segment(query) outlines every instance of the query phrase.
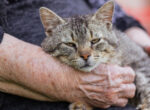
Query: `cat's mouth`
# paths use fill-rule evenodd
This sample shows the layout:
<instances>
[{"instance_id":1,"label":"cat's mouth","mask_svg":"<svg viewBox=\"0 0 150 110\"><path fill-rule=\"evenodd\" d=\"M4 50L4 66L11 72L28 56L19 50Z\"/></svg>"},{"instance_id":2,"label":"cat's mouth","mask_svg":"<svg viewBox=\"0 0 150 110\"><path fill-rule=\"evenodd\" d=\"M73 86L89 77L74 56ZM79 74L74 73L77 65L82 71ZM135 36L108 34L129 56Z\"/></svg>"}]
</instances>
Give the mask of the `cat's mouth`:
<instances>
[{"instance_id":1,"label":"cat's mouth","mask_svg":"<svg viewBox=\"0 0 150 110\"><path fill-rule=\"evenodd\" d=\"M86 72L90 72L93 68L92 66L87 63L85 65L81 66L79 70Z\"/></svg>"},{"instance_id":2,"label":"cat's mouth","mask_svg":"<svg viewBox=\"0 0 150 110\"><path fill-rule=\"evenodd\" d=\"M91 65L88 64L83 65L85 66L81 66L81 68L89 67Z\"/></svg>"},{"instance_id":3,"label":"cat's mouth","mask_svg":"<svg viewBox=\"0 0 150 110\"><path fill-rule=\"evenodd\" d=\"M78 69L85 72L89 72L93 70L97 65L99 63L96 64L85 62L84 65L80 66Z\"/></svg>"},{"instance_id":4,"label":"cat's mouth","mask_svg":"<svg viewBox=\"0 0 150 110\"><path fill-rule=\"evenodd\" d=\"M84 64L84 65L79 68L84 68L91 67L91 65L87 63Z\"/></svg>"}]
</instances>

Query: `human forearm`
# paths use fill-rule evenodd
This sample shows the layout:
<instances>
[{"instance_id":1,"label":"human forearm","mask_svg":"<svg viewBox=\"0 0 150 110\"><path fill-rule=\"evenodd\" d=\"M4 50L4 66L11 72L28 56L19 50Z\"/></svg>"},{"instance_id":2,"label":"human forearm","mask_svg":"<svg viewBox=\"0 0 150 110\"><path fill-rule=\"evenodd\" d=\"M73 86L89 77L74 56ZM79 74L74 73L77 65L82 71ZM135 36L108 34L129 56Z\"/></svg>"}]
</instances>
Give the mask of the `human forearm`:
<instances>
[{"instance_id":1,"label":"human forearm","mask_svg":"<svg viewBox=\"0 0 150 110\"><path fill-rule=\"evenodd\" d=\"M133 40L147 51L150 56L150 35L149 37L148 32L147 34L145 30L144 32L144 30L137 27L134 27L130 28L125 31L128 36Z\"/></svg>"},{"instance_id":2,"label":"human forearm","mask_svg":"<svg viewBox=\"0 0 150 110\"><path fill-rule=\"evenodd\" d=\"M3 32L4 34L2 27L0 25L0 44L3 38Z\"/></svg>"},{"instance_id":3,"label":"human forearm","mask_svg":"<svg viewBox=\"0 0 150 110\"><path fill-rule=\"evenodd\" d=\"M13 94L25 97L31 98L33 99L46 101L51 100L46 97L40 94L35 91L31 90L28 88L24 86L19 84L20 83L16 83L12 80L10 80L3 75L7 75L8 74L10 69L6 67L8 66L5 66L10 64L9 63L9 62L6 61L7 60L9 59L7 58L5 58L3 59L4 52L2 48L2 46L0 43L0 61L5 60L5 62L6 63L4 64L4 62L0 62L0 91ZM7 37L9 36L5 34L5 37ZM1 36L1 41L3 37L4 36ZM13 77L13 73L11 73L12 75ZM6 62L7 63L8 63L7 65ZM7 51L7 48L6 49Z\"/></svg>"},{"instance_id":4,"label":"human forearm","mask_svg":"<svg viewBox=\"0 0 150 110\"><path fill-rule=\"evenodd\" d=\"M40 94L35 91L29 89L16 83L12 82L7 80L8 81L4 80L0 80L0 91L3 92L12 94L17 95L24 97L33 99L37 100L46 101L50 101L50 99L46 97L41 94Z\"/></svg>"},{"instance_id":5,"label":"human forearm","mask_svg":"<svg viewBox=\"0 0 150 110\"><path fill-rule=\"evenodd\" d=\"M62 99L61 99L57 92L59 92L63 89L59 90L59 85L58 83L57 88L54 87L56 86L52 84L55 84L58 80L60 84L63 84L67 86L67 84L64 84L63 72L64 73L69 73L69 69L65 70L65 67L63 67L64 65L57 64L59 63L53 59L48 55L45 55L45 54L40 47L30 44L23 42L8 35L5 35L5 36L1 45L0 43L0 62L1 72L0 76L4 79L11 82L12 83L18 84L22 87L26 88L27 90L31 90L31 91L44 96L50 99L55 100L56 98L56 101L58 96L60 100L64 100ZM19 95L17 91L15 95ZM11 92L13 91L9 91L9 93ZM64 68L63 69L63 70L60 69ZM58 79L59 77L59 81Z\"/></svg>"},{"instance_id":6,"label":"human forearm","mask_svg":"<svg viewBox=\"0 0 150 110\"><path fill-rule=\"evenodd\" d=\"M150 46L150 40L149 36L146 32L145 30L144 32L144 30L137 27L133 27L131 28L130 28L125 31L127 35L137 43L143 47L145 47Z\"/></svg>"}]
</instances>

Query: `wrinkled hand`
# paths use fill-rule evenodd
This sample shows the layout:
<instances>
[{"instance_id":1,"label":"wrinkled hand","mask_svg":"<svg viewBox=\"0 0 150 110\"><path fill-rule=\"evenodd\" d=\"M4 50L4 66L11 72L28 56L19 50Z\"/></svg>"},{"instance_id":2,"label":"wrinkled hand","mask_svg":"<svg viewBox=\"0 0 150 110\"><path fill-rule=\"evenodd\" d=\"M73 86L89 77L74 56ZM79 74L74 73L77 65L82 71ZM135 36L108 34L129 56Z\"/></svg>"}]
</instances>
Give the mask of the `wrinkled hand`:
<instances>
[{"instance_id":1,"label":"wrinkled hand","mask_svg":"<svg viewBox=\"0 0 150 110\"><path fill-rule=\"evenodd\" d=\"M126 105L128 101L128 98L133 98L135 93L135 85L133 84L135 76L134 72L131 68L127 67L124 67L124 68L114 65L100 65L99 67L95 69L92 73L86 73L78 76L82 79L79 82L79 87L78 85L79 90L84 94L81 94L81 97L79 95L78 97L82 99L80 99L79 100L81 100L87 104L88 104L91 106L103 108L107 108L111 106L111 105L116 106L121 106L121 107ZM78 99L74 98L77 100L78 100Z\"/></svg>"}]
</instances>

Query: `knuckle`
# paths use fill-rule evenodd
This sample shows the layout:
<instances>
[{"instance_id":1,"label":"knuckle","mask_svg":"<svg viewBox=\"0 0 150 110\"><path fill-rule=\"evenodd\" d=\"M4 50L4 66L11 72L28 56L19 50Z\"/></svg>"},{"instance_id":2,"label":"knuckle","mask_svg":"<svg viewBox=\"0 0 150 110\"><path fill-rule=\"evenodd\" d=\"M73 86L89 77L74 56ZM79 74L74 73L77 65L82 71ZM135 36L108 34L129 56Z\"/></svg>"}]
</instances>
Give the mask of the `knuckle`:
<instances>
[{"instance_id":1,"label":"knuckle","mask_svg":"<svg viewBox=\"0 0 150 110\"><path fill-rule=\"evenodd\" d=\"M136 75L134 71L133 72L133 69L131 73L134 78L135 76Z\"/></svg>"},{"instance_id":2,"label":"knuckle","mask_svg":"<svg viewBox=\"0 0 150 110\"><path fill-rule=\"evenodd\" d=\"M136 90L136 86L134 85L133 85L131 93L131 97L132 99L135 95Z\"/></svg>"},{"instance_id":3,"label":"knuckle","mask_svg":"<svg viewBox=\"0 0 150 110\"><path fill-rule=\"evenodd\" d=\"M110 101L114 100L112 98L112 97L111 93L107 93L106 95L105 93L105 97Z\"/></svg>"},{"instance_id":4,"label":"knuckle","mask_svg":"<svg viewBox=\"0 0 150 110\"><path fill-rule=\"evenodd\" d=\"M117 98L115 94L111 92L107 94L106 95L107 100L108 99L110 103L113 103Z\"/></svg>"},{"instance_id":5,"label":"knuckle","mask_svg":"<svg viewBox=\"0 0 150 110\"><path fill-rule=\"evenodd\" d=\"M133 69L129 67L128 68L128 72L131 76L132 77L134 78L135 77L135 73Z\"/></svg>"},{"instance_id":6,"label":"knuckle","mask_svg":"<svg viewBox=\"0 0 150 110\"><path fill-rule=\"evenodd\" d=\"M134 82L135 78L135 73L131 73L131 78L130 76L131 82Z\"/></svg>"},{"instance_id":7,"label":"knuckle","mask_svg":"<svg viewBox=\"0 0 150 110\"><path fill-rule=\"evenodd\" d=\"M123 69L125 69L127 73L132 73L134 75L135 74L134 70L130 67L126 67Z\"/></svg>"},{"instance_id":8,"label":"knuckle","mask_svg":"<svg viewBox=\"0 0 150 110\"><path fill-rule=\"evenodd\" d=\"M132 90L135 91L136 89L136 88L135 84L132 84Z\"/></svg>"},{"instance_id":9,"label":"knuckle","mask_svg":"<svg viewBox=\"0 0 150 110\"><path fill-rule=\"evenodd\" d=\"M122 92L123 91L127 89L127 88L125 84L122 84L120 87Z\"/></svg>"},{"instance_id":10,"label":"knuckle","mask_svg":"<svg viewBox=\"0 0 150 110\"><path fill-rule=\"evenodd\" d=\"M133 84L129 84L127 89L132 92L135 92L136 88L135 84L131 83Z\"/></svg>"}]
</instances>

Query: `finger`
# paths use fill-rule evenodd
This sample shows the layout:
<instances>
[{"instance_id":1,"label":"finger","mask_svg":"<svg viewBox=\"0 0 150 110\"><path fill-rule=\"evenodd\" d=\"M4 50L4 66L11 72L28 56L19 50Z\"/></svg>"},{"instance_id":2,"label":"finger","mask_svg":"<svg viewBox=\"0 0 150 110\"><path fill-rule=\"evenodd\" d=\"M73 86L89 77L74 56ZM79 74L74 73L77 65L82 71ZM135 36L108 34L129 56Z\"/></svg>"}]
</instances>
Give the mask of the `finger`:
<instances>
[{"instance_id":1,"label":"finger","mask_svg":"<svg viewBox=\"0 0 150 110\"><path fill-rule=\"evenodd\" d=\"M94 107L106 109L110 107L112 105L102 104L96 104L98 105L94 105Z\"/></svg>"},{"instance_id":2,"label":"finger","mask_svg":"<svg viewBox=\"0 0 150 110\"><path fill-rule=\"evenodd\" d=\"M91 85L82 85L78 87L80 88L80 90L84 92L91 92L89 93L93 92L96 93L100 93L104 92L104 88L100 88L97 86L92 85L94 86Z\"/></svg>"},{"instance_id":3,"label":"finger","mask_svg":"<svg viewBox=\"0 0 150 110\"><path fill-rule=\"evenodd\" d=\"M83 92L87 92L91 93L91 92L99 94L102 93L102 94L105 93L113 93L111 94L116 93L117 93L124 90L124 88L120 88L120 86L114 87L115 86L112 87L104 85L105 86L101 86L87 85L80 85L79 87Z\"/></svg>"},{"instance_id":4,"label":"finger","mask_svg":"<svg viewBox=\"0 0 150 110\"><path fill-rule=\"evenodd\" d=\"M106 109L110 107L110 105L104 105L100 107L98 108L101 108Z\"/></svg>"},{"instance_id":5,"label":"finger","mask_svg":"<svg viewBox=\"0 0 150 110\"><path fill-rule=\"evenodd\" d=\"M120 99L118 99L114 105L115 106L123 107L127 105L128 101L128 99L122 98Z\"/></svg>"},{"instance_id":6,"label":"finger","mask_svg":"<svg viewBox=\"0 0 150 110\"><path fill-rule=\"evenodd\" d=\"M135 79L135 73L131 68L127 67L120 69L120 73L119 76L121 80L122 78L122 83L133 83Z\"/></svg>"},{"instance_id":7,"label":"finger","mask_svg":"<svg viewBox=\"0 0 150 110\"><path fill-rule=\"evenodd\" d=\"M111 79L114 80L118 79L116 78L122 79L122 82L125 83L129 83L133 82L135 77L135 73L132 68L128 67L120 67L116 65L111 65L107 66L107 74L108 72L112 74L109 75L111 75Z\"/></svg>"},{"instance_id":8,"label":"finger","mask_svg":"<svg viewBox=\"0 0 150 110\"><path fill-rule=\"evenodd\" d=\"M103 109L109 108L112 104L111 105L104 102L103 101L101 102L93 100L91 101L90 99L87 103L88 105L100 108L105 108Z\"/></svg>"},{"instance_id":9,"label":"finger","mask_svg":"<svg viewBox=\"0 0 150 110\"><path fill-rule=\"evenodd\" d=\"M123 84L122 86L121 84L121 89L122 89L119 93L119 97L124 98L133 98L135 95L136 86L133 84Z\"/></svg>"}]
</instances>

